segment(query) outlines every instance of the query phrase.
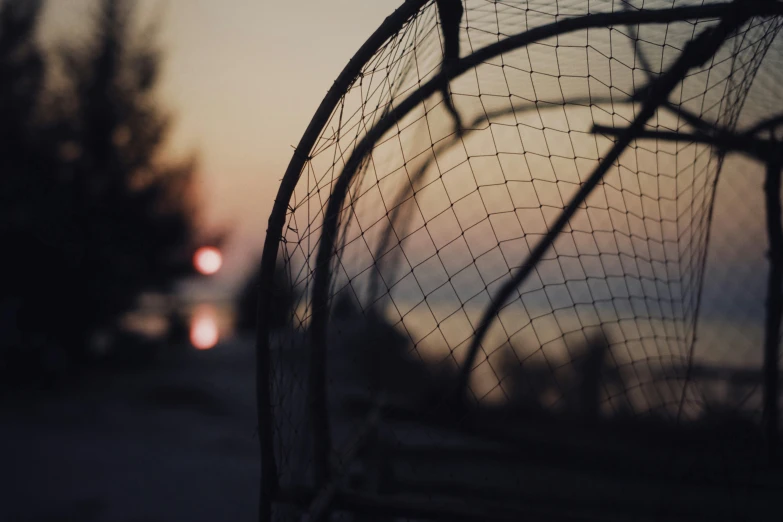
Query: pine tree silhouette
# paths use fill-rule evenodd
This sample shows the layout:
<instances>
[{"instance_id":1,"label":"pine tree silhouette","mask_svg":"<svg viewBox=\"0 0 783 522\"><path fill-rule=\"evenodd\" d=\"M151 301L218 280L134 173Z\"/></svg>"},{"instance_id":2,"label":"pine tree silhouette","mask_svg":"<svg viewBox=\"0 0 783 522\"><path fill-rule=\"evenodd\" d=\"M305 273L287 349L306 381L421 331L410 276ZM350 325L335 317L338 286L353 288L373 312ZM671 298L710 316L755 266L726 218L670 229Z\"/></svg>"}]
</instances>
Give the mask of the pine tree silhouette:
<instances>
[{"instance_id":1,"label":"pine tree silhouette","mask_svg":"<svg viewBox=\"0 0 783 522\"><path fill-rule=\"evenodd\" d=\"M177 165L162 165L158 159L169 125L169 118L155 104L154 90L160 66L160 53L155 45L154 26L137 35L132 34L132 3L124 0L101 0L92 39L63 53L68 92L75 102L62 125L62 141L74 151L71 162L63 167L70 171L79 262L73 277L79 286L71 296L76 313L69 317L70 333L67 341L73 353L78 354L86 344L90 333L96 329L116 327L116 320L133 306L141 292L166 290L170 283L192 272L191 258L195 237L195 210L191 191L194 178L194 161L189 159Z\"/></svg>"},{"instance_id":2,"label":"pine tree silhouette","mask_svg":"<svg viewBox=\"0 0 783 522\"><path fill-rule=\"evenodd\" d=\"M15 253L13 270L2 274L0 301L8 301L22 338L12 341L29 351L29 339L42 339L47 346L60 346L74 362L88 359L90 339L96 332L120 330L122 316L134 307L143 292L168 290L173 282L193 272L191 258L196 242L195 161L191 157L174 164L160 160L171 118L157 105L154 94L161 62L153 25L139 32L133 30L133 3L126 0L99 0L89 37L79 42L64 42L57 54L40 52L34 38L41 1L0 0L0 154L1 241ZM63 73L47 85L45 74L58 64Z\"/></svg>"},{"instance_id":3,"label":"pine tree silhouette","mask_svg":"<svg viewBox=\"0 0 783 522\"><path fill-rule=\"evenodd\" d=\"M24 324L35 304L42 297L46 284L35 262L47 254L48 233L46 212L41 212L53 191L42 188L51 173L51 165L39 132L38 108L45 81L45 64L42 52L35 41L35 33L42 3L34 0L0 0L0 246L12 255L6 256L4 269L0 274L0 373L12 376L14 371L6 372L1 370L28 366L41 360L45 340L36 329Z\"/></svg>"}]
</instances>

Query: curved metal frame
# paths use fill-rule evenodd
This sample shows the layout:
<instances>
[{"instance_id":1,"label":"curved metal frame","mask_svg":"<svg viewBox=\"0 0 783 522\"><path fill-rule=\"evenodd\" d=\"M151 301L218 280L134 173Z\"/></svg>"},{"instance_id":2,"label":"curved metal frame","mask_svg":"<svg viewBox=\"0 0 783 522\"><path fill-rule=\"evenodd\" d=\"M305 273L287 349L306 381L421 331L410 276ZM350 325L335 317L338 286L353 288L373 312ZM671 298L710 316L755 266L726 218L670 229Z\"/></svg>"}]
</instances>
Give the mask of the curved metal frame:
<instances>
[{"instance_id":1,"label":"curved metal frame","mask_svg":"<svg viewBox=\"0 0 783 522\"><path fill-rule=\"evenodd\" d=\"M627 11L589 15L559 21L517 34L483 48L461 59L448 70L422 85L376 124L357 145L335 183L326 209L314 274L311 327L311 358L308 388L310 411L314 432L319 434L313 441L317 486L328 479L329 432L326 405L325 355L328 308L329 268L333 253L339 214L352 181L362 162L380 138L397 122L446 83L485 61L504 53L550 37L589 28L617 25L668 23L698 18L718 18L722 20L718 25L700 35L669 71L655 81L640 114L564 210L561 216L508 285L515 284L508 290L504 287L486 312L474 337L471 353L476 352L494 314L551 244L551 240L563 227L622 150L637 134L688 69L712 56L727 35L751 16L783 16L783 5L779 1L747 1L659 10ZM362 67L386 40L401 29L429 0L409 0L389 17L350 61L324 99L301 140L283 178L270 218L262 257L257 339L257 393L262 464L261 517L269 513L271 499L278 490L276 462L274 457L270 399L269 328L266 318L269 303L265 299L271 286L278 250L289 202L308 157L302 153L310 150L346 89L352 84ZM471 365L466 363L462 372L469 372Z\"/></svg>"},{"instance_id":2,"label":"curved metal frame","mask_svg":"<svg viewBox=\"0 0 783 522\"><path fill-rule=\"evenodd\" d=\"M783 15L783 4L753 2L740 4L734 3L672 9L599 14L570 19L538 27L481 49L462 59L451 69L449 78L439 75L420 87L373 127L355 148L334 185L326 210L314 272L313 295L313 312L311 320L311 354L318 363L311 365L310 372L319 376L311 379L309 393L323 403L323 408L311 412L314 421L326 413L325 371L325 351L328 309L329 268L336 238L339 212L345 201L348 189L363 160L385 133L417 105L440 89L443 82L459 76L471 68L502 53L521 47L542 39L581 29L604 26L671 22L696 18L718 18L727 20L720 30L706 32L699 42L665 74L658 79L648 98L655 103L647 103L625 138L620 138L610 153L584 184L547 235L537 246L509 284L502 288L485 313L473 339L466 362L462 368L461 383L463 388L482 339L489 327L491 320L516 286L524 279L550 246L552 241L634 135L642 130L646 122L692 64L709 58L731 30L752 15ZM322 420L318 420L318 425L329 425Z\"/></svg>"},{"instance_id":3,"label":"curved metal frame","mask_svg":"<svg viewBox=\"0 0 783 522\"><path fill-rule=\"evenodd\" d=\"M269 347L269 334L268 309L274 305L266 300L271 294L278 251L289 203L311 150L335 108L346 91L359 75L362 69L384 43L401 29L407 21L432 0L406 0L404 4L387 17L378 29L374 32L349 61L323 99L297 146L279 187L268 222L261 262L257 316L256 355L256 391L258 424L262 474L260 487L259 510L259 519L264 520L270 517L272 499L279 489L277 466L274 451L274 439L271 404L271 365Z\"/></svg>"}]
</instances>

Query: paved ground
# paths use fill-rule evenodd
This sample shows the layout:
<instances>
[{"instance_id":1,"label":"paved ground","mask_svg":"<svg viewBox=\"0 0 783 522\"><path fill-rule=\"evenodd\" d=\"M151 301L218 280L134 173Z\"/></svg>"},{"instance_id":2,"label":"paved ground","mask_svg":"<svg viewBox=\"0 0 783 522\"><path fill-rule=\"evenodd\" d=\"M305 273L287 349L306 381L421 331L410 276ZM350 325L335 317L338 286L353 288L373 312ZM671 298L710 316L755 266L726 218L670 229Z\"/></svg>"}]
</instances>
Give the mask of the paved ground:
<instances>
[{"instance_id":1,"label":"paved ground","mask_svg":"<svg viewBox=\"0 0 783 522\"><path fill-rule=\"evenodd\" d=\"M259 472L254 401L254 368L251 342L235 341L204 352L193 352L182 362L140 375L116 376L47 398L7 401L0 408L0 521L25 522L39 521L126 522L255 520Z\"/></svg>"},{"instance_id":2,"label":"paved ground","mask_svg":"<svg viewBox=\"0 0 783 522\"><path fill-rule=\"evenodd\" d=\"M142 374L107 377L57 395L0 403L0 522L78 522L255 521L259 473L254 400L254 359L251 341L239 339L205 352L190 351L184 359ZM631 474L610 475L594 448L585 454L594 460L582 467L551 439L547 446L538 439L523 444L516 461L481 459L456 466L447 446L454 436L420 420L413 422L384 418L384 431L395 444L395 474L419 492L434 485L447 486L450 494L464 490L467 499L476 485L495 483L503 499L523 496L531 506L554 494L560 501L544 500L547 508L575 501L581 514L588 515L587 506L599 497L626 501L650 516L658 499L690 505L702 496L727 520L780 520L779 498L780 474L753 473L765 483L760 490L740 496L744 478L716 497L714 488L666 485L666 495L655 493L656 485L640 478L633 489ZM352 346L386 345L365 333L348 339L342 358L330 361L333 376L332 391L358 393L374 383L361 368L368 362L347 350ZM285 392L287 411L294 417L284 438L292 448L286 469L295 474L306 461L310 442L290 430L303 425L305 393L295 385ZM358 418L333 419L333 441L338 448L356 432ZM407 376L401 388L415 388L416 367L384 359L381 366ZM287 375L305 378L294 348L282 365ZM524 434L535 434L535 425L526 422ZM720 437L711 437L707 456ZM725 463L727 456L720 452L718 462ZM638 472L654 466L645 463ZM751 517L748 505L757 509ZM454 440L465 441L464 433ZM404 439L407 453L400 448Z\"/></svg>"}]
</instances>

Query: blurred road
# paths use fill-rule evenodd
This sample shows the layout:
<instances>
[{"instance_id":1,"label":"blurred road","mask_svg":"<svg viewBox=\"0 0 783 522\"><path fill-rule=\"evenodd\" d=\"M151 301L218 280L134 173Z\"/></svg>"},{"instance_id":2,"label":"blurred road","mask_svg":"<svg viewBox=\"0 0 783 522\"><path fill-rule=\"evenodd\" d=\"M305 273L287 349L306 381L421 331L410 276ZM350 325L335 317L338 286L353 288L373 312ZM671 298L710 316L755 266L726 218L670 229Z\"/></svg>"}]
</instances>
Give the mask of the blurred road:
<instances>
[{"instance_id":1,"label":"blurred road","mask_svg":"<svg viewBox=\"0 0 783 522\"><path fill-rule=\"evenodd\" d=\"M53 397L10 401L0 405L0 518L4 522L48 522L77 520L83 522L134 522L252 520L256 518L259 472L254 399L254 360L251 340L239 340L221 344L209 351L189 351L182 361L165 365L141 374L106 377Z\"/></svg>"}]
</instances>

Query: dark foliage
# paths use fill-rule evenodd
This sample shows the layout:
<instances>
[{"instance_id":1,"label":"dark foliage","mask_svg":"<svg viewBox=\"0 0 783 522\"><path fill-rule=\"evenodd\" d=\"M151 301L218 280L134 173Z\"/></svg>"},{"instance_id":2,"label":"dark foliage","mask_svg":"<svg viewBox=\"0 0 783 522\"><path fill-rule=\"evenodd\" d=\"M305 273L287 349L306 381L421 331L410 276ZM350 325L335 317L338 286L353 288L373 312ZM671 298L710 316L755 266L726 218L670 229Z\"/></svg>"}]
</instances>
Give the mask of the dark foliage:
<instances>
[{"instance_id":1,"label":"dark foliage","mask_svg":"<svg viewBox=\"0 0 783 522\"><path fill-rule=\"evenodd\" d=\"M24 202L33 198L41 166L34 159L34 122L38 98L43 86L43 60L40 50L33 40L36 23L41 7L40 2L29 2L4 0L0 2L0 244L11 245L29 251L29 238L35 234L36 216ZM17 346L22 340L20 333L16 331L16 324L21 318L15 300L26 282L24 275L26 267L18 255L10 256L10 265L4 273L3 280L0 284L0 323L3 334L0 340L5 351L10 351L4 359L21 359L21 354L10 353L11 346ZM34 344L31 338L28 344Z\"/></svg>"},{"instance_id":2,"label":"dark foliage","mask_svg":"<svg viewBox=\"0 0 783 522\"><path fill-rule=\"evenodd\" d=\"M30 365L48 356L36 352L35 345L46 351L58 350L71 363L88 361L90 340L96 332L119 331L122 315L134 308L142 292L166 291L173 282L192 272L191 257L195 241L195 212L193 201L194 161L189 159L175 165L159 160L170 120L155 103L154 91L161 58L151 29L135 35L132 29L132 3L124 0L99 0L90 37L80 42L67 42L57 54L39 49L34 38L42 2L25 0L0 0L0 214L0 244L13 253L12 268L1 273L0 294L7 325L2 333L4 365L12 368L23 359Z\"/></svg>"},{"instance_id":3,"label":"dark foliage","mask_svg":"<svg viewBox=\"0 0 783 522\"><path fill-rule=\"evenodd\" d=\"M609 355L609 346L603 335L596 335L587 339L584 345L576 348L572 357L569 374L555 377L550 366L546 361L534 362L529 360L521 361L508 344L502 354L500 372L510 408L531 412L546 411L545 396L550 392L560 396L560 408L567 416L589 421L598 420L601 415L602 391L611 389L618 384L619 375L611 363Z\"/></svg>"},{"instance_id":4,"label":"dark foliage","mask_svg":"<svg viewBox=\"0 0 783 522\"><path fill-rule=\"evenodd\" d=\"M254 267L238 294L235 303L236 328L240 331L255 330L257 322L257 308L259 292L259 271ZM287 326L291 319L292 309L296 299L296 294L290 279L281 266L278 266L275 275L273 291L274 295L273 300L275 305L270 312L270 328L277 329Z\"/></svg>"}]
</instances>

